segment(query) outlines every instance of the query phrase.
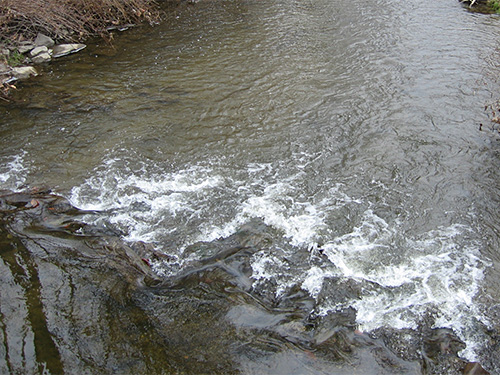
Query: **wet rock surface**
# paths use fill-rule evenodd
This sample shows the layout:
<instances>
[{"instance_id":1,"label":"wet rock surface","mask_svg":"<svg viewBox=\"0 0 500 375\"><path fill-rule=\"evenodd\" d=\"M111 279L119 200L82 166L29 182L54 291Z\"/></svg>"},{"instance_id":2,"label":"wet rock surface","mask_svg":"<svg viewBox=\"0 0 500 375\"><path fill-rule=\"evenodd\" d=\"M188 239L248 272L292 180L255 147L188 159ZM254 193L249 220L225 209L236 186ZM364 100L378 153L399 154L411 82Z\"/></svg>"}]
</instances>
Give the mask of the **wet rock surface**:
<instances>
[{"instance_id":1,"label":"wet rock surface","mask_svg":"<svg viewBox=\"0 0 500 375\"><path fill-rule=\"evenodd\" d=\"M28 66L26 67L15 67L11 69L12 75L18 79L26 79L32 76L36 76L38 74L35 68L33 67Z\"/></svg>"},{"instance_id":2,"label":"wet rock surface","mask_svg":"<svg viewBox=\"0 0 500 375\"><path fill-rule=\"evenodd\" d=\"M186 248L187 261L172 277L160 277L151 270L151 262L172 262L168 255L157 253L152 246L143 243L127 244L112 229L85 224L83 217L87 213L74 208L67 200L48 191L30 191L22 193L3 192L0 196L0 275L2 286L0 290L0 373L101 374L237 374L339 374L352 373L375 374L487 374L480 364L464 362L457 355L464 345L450 329L433 329L432 313L421 321L417 330L399 330L387 328L368 333L356 330L356 311L348 306L325 315L315 313L315 300L299 287L292 288L278 298L254 286L250 262L251 254L270 246L269 228L260 221L250 222L234 235L209 243L198 243ZM340 302L353 298L369 285L332 277L318 298L333 298Z\"/></svg>"}]
</instances>

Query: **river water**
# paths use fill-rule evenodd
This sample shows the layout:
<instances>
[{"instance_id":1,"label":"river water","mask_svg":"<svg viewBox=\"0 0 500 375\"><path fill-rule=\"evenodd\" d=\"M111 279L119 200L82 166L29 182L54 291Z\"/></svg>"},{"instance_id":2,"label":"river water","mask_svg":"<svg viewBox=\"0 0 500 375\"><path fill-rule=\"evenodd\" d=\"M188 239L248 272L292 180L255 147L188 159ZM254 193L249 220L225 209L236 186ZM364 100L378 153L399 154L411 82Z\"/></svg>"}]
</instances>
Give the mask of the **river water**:
<instances>
[{"instance_id":1,"label":"river water","mask_svg":"<svg viewBox=\"0 0 500 375\"><path fill-rule=\"evenodd\" d=\"M269 0L255 1L206 1L168 12L160 26L144 26L116 35L112 47L98 42L79 53L43 67L41 76L20 85L16 104L1 107L0 187L6 189L45 186L68 198L77 207L98 212L85 219L121 232L127 240L149 242L176 261L151 264L159 276L173 276L186 261L188 245L232 235L243 225L258 220L266 225L272 245L251 255L252 286L278 298L297 286L317 300L314 314L325 316L348 306L355 309L358 331L369 332L381 327L416 329L422 317L432 311L435 327L451 328L467 346L459 353L464 360L488 363L490 369L500 370L498 359L488 358L489 332L499 329L498 303L500 296L499 207L500 164L497 135L484 108L494 101L497 48L500 37L499 17L474 13L456 1ZM326 283L333 277L371 284L356 298L339 301L328 297Z\"/></svg>"}]
</instances>

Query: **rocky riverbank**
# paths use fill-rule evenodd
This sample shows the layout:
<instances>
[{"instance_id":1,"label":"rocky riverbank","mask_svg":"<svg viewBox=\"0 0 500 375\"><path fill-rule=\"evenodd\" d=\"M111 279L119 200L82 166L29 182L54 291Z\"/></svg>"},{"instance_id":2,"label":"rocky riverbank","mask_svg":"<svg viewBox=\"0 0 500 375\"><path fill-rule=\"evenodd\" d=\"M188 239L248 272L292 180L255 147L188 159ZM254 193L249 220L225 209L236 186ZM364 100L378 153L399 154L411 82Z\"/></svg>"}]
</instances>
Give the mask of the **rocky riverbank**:
<instances>
[{"instance_id":1,"label":"rocky riverbank","mask_svg":"<svg viewBox=\"0 0 500 375\"><path fill-rule=\"evenodd\" d=\"M87 46L81 43L70 43L56 44L53 39L39 32L34 40L25 40L14 46L0 46L0 54L3 58L0 61L0 85L3 85L4 90L8 90L12 83L21 79L25 79L38 74L35 65L48 62L54 59L62 57L80 51Z\"/></svg>"},{"instance_id":2,"label":"rocky riverbank","mask_svg":"<svg viewBox=\"0 0 500 375\"><path fill-rule=\"evenodd\" d=\"M252 286L250 259L252 254L270 245L269 228L260 221L248 223L232 236L209 243L198 243L186 248L187 257L199 261L189 261L169 277L161 277L152 270L153 263L173 261L144 243L126 244L112 229L87 225L82 218L89 213L75 209L66 199L46 191L31 191L19 193L3 192L0 197L0 314L1 321L0 339L5 350L0 351L0 373L40 373L161 374L250 374L313 373L416 374L488 374L479 364L464 362L457 354L464 346L452 330L432 328L433 320L431 315L422 319L417 330L380 329L367 334L356 330L355 310L347 308L322 316L314 314L315 302L304 290L295 289L278 299ZM369 285L332 277L328 282L328 298L353 298Z\"/></svg>"},{"instance_id":3,"label":"rocky riverbank","mask_svg":"<svg viewBox=\"0 0 500 375\"><path fill-rule=\"evenodd\" d=\"M151 0L93 0L85 1L69 0L63 4L57 1L49 0L34 1L30 0L1 0L0 5L0 99L8 100L8 91L15 87L12 82L37 75L36 65L79 51L86 47L81 42L92 36L99 36L108 40L112 38L110 31L127 29L131 25L143 22L155 23L159 20L161 11L158 3ZM166 0L161 3L170 5L178 3L177 0Z\"/></svg>"}]
</instances>

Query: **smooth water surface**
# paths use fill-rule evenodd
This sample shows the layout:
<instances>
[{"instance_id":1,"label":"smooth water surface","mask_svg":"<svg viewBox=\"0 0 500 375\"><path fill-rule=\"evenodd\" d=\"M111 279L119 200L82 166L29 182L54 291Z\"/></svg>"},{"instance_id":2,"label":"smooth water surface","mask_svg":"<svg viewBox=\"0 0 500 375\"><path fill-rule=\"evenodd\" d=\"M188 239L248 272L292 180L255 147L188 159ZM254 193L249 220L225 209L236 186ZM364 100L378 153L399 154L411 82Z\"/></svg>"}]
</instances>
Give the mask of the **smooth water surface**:
<instances>
[{"instance_id":1,"label":"smooth water surface","mask_svg":"<svg viewBox=\"0 0 500 375\"><path fill-rule=\"evenodd\" d=\"M488 357L486 332L500 325L496 304L500 297L499 214L499 171L498 144L484 108L493 100L488 88L493 67L488 61L495 55L500 35L499 17L472 13L457 1L353 1L235 0L202 2L168 13L162 25L140 27L115 36L113 46L93 45L78 54L44 66L42 75L21 86L17 104L1 107L0 186L5 189L46 186L69 198L78 207L101 212L86 218L123 232L126 239L146 241L178 260L173 264L153 263L159 275L174 275L186 259L184 251L189 244L230 236L243 224L259 218L272 229L273 247L252 255L252 280L278 298L297 285L318 300L315 313L324 315L352 305L359 330L368 331L381 327L416 328L420 318L432 310L436 327L452 328L467 345L460 355L465 359L490 363L490 368L500 369L499 361ZM373 284L355 300L340 301L325 297L324 281L335 276Z\"/></svg>"}]
</instances>

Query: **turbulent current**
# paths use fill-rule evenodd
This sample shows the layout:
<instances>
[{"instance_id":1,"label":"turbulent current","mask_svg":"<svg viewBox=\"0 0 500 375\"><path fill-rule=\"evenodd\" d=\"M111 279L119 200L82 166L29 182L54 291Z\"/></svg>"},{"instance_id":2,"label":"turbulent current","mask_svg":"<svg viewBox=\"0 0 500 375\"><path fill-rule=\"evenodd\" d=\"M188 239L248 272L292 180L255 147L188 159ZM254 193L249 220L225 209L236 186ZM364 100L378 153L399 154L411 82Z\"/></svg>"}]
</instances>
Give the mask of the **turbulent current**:
<instances>
[{"instance_id":1,"label":"turbulent current","mask_svg":"<svg viewBox=\"0 0 500 375\"><path fill-rule=\"evenodd\" d=\"M500 371L500 363L496 355L500 313L499 193L500 169L498 131L491 122L496 106L500 29L498 16L474 13L458 1L353 1L236 0L202 2L168 11L161 25L139 27L114 36L113 46L95 44L78 54L44 67L40 76L20 85L16 103L1 107L0 188L12 190L47 186L85 212L81 221L108 229L130 243L145 242L169 257L152 259L149 265L159 278L175 277L191 264L203 258L208 244L228 238L249 225L268 241L248 254L248 293L276 301L300 290L311 303L309 313L323 319L338 312L355 311L355 332L368 333L382 329L417 330L430 319L429 329L448 329L463 343L457 355L466 362L479 362L493 373ZM257 329L275 324L268 314L235 304L225 318L237 327ZM238 368L244 373L264 373L273 366L247 361ZM339 296L331 280L360 286L356 294ZM282 366L267 373L288 373Z\"/></svg>"}]
</instances>

